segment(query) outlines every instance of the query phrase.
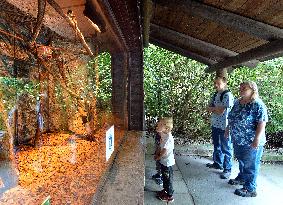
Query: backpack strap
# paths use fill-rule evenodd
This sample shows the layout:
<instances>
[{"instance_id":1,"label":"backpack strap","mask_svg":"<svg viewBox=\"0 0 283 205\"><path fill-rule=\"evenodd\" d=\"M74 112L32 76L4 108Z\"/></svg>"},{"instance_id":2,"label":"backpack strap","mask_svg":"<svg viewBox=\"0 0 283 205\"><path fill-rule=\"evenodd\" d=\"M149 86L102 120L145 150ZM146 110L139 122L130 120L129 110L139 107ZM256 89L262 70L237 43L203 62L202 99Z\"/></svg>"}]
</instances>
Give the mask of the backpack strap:
<instances>
[{"instance_id":1,"label":"backpack strap","mask_svg":"<svg viewBox=\"0 0 283 205\"><path fill-rule=\"evenodd\" d=\"M211 100L210 106L214 107L215 106L214 101L215 103L215 99L216 97L218 92L215 92L212 97Z\"/></svg>"},{"instance_id":2,"label":"backpack strap","mask_svg":"<svg viewBox=\"0 0 283 205\"><path fill-rule=\"evenodd\" d=\"M230 90L226 90L222 92L220 96L220 101L222 102L225 94L229 92L230 92ZM216 96L216 95L215 94L215 96Z\"/></svg>"},{"instance_id":3,"label":"backpack strap","mask_svg":"<svg viewBox=\"0 0 283 205\"><path fill-rule=\"evenodd\" d=\"M220 100L222 103L225 94L229 92L230 92L230 90L226 90L222 92L220 96ZM212 99L211 104L209 105L214 106L214 104L216 97L218 93L217 91L216 91L213 96Z\"/></svg>"}]
</instances>

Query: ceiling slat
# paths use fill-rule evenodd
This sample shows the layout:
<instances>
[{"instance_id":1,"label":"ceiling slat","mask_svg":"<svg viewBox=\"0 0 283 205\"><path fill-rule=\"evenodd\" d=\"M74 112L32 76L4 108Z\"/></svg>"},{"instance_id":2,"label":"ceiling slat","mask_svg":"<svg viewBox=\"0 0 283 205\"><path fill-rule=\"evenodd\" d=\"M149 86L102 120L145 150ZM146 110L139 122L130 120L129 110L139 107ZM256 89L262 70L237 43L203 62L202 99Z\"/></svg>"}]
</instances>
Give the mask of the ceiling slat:
<instances>
[{"instance_id":1,"label":"ceiling slat","mask_svg":"<svg viewBox=\"0 0 283 205\"><path fill-rule=\"evenodd\" d=\"M268 40L266 41L283 38L283 29L266 24L255 20L226 11L191 0L164 0L162 1L157 1L158 4L162 6L163 5L169 6L175 10L180 10L187 13L188 15L192 15L200 17L205 18L218 23L232 28L239 31L245 32L251 35L261 39Z\"/></svg>"}]
</instances>

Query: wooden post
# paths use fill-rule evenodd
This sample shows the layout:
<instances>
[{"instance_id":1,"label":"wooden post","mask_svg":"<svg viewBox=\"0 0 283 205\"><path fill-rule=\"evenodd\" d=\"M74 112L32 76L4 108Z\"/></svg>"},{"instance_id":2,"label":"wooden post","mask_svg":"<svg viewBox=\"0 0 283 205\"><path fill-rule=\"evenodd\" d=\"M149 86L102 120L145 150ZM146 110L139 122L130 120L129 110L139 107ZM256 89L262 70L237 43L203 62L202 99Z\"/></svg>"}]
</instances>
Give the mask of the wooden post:
<instances>
[{"instance_id":1,"label":"wooden post","mask_svg":"<svg viewBox=\"0 0 283 205\"><path fill-rule=\"evenodd\" d=\"M126 88L127 78L127 57L126 53L121 52L119 53L114 53L111 55L112 81L112 108L115 126L122 127L120 128L128 129L127 106L127 92Z\"/></svg>"},{"instance_id":2,"label":"wooden post","mask_svg":"<svg viewBox=\"0 0 283 205\"><path fill-rule=\"evenodd\" d=\"M133 50L128 53L129 55L128 60L129 58L128 67L129 74L128 79L128 104L129 130L143 131L144 129L144 125L145 121L144 116L144 99L143 78L144 80L143 71L143 54L142 50L137 48L136 50Z\"/></svg>"}]
</instances>

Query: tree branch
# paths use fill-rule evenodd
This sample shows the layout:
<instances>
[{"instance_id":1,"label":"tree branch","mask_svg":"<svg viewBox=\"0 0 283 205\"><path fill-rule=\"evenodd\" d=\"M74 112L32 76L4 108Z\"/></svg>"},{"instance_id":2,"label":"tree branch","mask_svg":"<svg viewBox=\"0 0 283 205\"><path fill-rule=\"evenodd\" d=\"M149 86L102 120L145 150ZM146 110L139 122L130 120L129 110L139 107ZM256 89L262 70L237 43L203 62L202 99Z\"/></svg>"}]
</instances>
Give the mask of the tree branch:
<instances>
[{"instance_id":1,"label":"tree branch","mask_svg":"<svg viewBox=\"0 0 283 205\"><path fill-rule=\"evenodd\" d=\"M45 12L46 4L46 0L38 0L38 5L37 20L36 24L33 30L33 33L32 38L30 44L31 42L31 44L35 42L37 37L38 37L43 21Z\"/></svg>"},{"instance_id":2,"label":"tree branch","mask_svg":"<svg viewBox=\"0 0 283 205\"><path fill-rule=\"evenodd\" d=\"M58 4L53 0L47 0L50 5L68 22L75 32L75 33L79 35L79 39L83 46L86 50L90 56L93 56L93 54L89 46L88 46L82 33L79 29L77 25L77 23L74 17L75 16L71 16L71 17L66 15Z\"/></svg>"}]
</instances>

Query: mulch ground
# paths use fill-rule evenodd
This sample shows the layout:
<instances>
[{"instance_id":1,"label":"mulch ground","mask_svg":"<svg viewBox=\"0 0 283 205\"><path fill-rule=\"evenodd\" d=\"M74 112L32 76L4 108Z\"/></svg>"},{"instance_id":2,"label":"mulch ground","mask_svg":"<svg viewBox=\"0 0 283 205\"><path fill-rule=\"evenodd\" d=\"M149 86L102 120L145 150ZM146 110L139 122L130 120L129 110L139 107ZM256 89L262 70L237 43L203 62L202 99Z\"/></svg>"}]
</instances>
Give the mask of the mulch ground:
<instances>
[{"instance_id":1,"label":"mulch ground","mask_svg":"<svg viewBox=\"0 0 283 205\"><path fill-rule=\"evenodd\" d=\"M39 147L35 148L24 146L20 147L16 154L16 164L18 176L18 185L5 192L0 199L0 205L16 205L23 204L28 205L41 204L47 196L51 196L51 205L73 204L77 205L90 204L93 196L96 191L98 183L107 166L105 151L105 132L102 131L96 135L96 140L92 141L85 139L81 136L66 134L50 134L43 136ZM121 133L115 136L115 146L117 147L122 137ZM5 179L2 179L2 184L5 184Z\"/></svg>"}]
</instances>

